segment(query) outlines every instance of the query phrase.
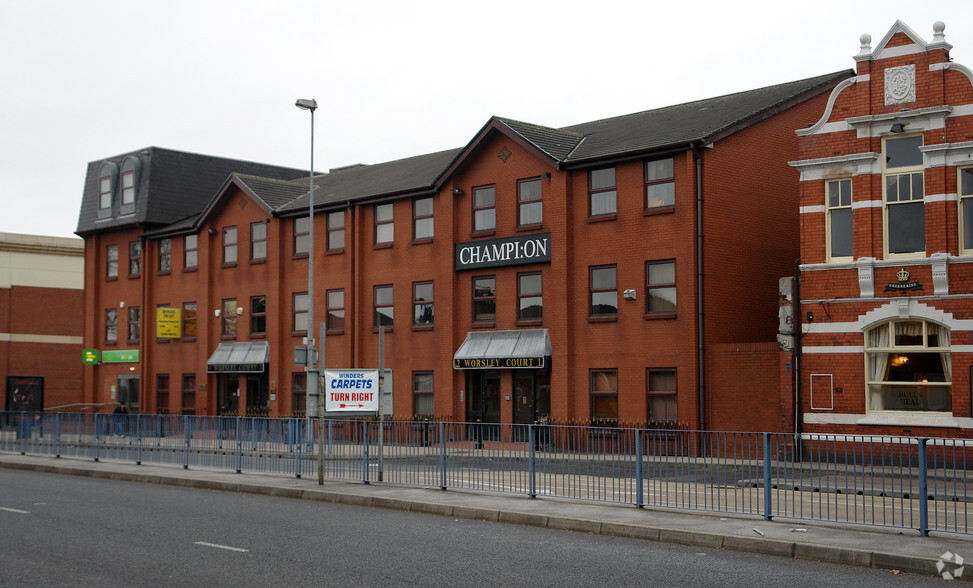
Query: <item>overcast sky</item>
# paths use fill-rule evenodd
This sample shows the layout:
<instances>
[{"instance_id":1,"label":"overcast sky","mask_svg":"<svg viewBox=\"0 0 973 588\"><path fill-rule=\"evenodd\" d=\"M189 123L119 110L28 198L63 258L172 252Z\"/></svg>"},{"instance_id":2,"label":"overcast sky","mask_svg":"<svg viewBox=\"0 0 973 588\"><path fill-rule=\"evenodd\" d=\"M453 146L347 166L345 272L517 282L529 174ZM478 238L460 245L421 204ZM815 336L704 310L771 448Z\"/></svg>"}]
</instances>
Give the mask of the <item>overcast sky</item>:
<instances>
[{"instance_id":1,"label":"overcast sky","mask_svg":"<svg viewBox=\"0 0 973 588\"><path fill-rule=\"evenodd\" d=\"M132 1L0 0L0 231L71 237L76 227L87 162L150 146L305 168L309 167L309 115L293 106L297 98L316 98L315 169L320 170L356 163L378 163L465 145L492 115L558 127L790 81L855 67L861 33L871 34L873 48L899 18L929 43L934 21L943 20L953 60L973 68L973 2L966 0L803 1L663 1L418 0Z\"/></svg>"}]
</instances>

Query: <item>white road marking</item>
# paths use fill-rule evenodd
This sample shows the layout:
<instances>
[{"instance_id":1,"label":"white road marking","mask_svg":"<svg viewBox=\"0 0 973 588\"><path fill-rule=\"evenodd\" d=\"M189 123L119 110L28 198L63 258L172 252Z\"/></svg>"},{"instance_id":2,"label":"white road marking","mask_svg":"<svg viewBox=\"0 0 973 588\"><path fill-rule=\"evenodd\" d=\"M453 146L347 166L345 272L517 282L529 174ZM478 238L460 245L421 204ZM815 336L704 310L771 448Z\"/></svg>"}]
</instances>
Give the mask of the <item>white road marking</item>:
<instances>
[{"instance_id":1,"label":"white road marking","mask_svg":"<svg viewBox=\"0 0 973 588\"><path fill-rule=\"evenodd\" d=\"M234 547L211 543L199 541L195 542L195 544L199 545L227 550L231 551L240 552L249 552L249 550L241 548Z\"/></svg>"},{"instance_id":2,"label":"white road marking","mask_svg":"<svg viewBox=\"0 0 973 588\"><path fill-rule=\"evenodd\" d=\"M19 514L30 514L29 511L21 510L12 508L0 507L0 510Z\"/></svg>"}]
</instances>

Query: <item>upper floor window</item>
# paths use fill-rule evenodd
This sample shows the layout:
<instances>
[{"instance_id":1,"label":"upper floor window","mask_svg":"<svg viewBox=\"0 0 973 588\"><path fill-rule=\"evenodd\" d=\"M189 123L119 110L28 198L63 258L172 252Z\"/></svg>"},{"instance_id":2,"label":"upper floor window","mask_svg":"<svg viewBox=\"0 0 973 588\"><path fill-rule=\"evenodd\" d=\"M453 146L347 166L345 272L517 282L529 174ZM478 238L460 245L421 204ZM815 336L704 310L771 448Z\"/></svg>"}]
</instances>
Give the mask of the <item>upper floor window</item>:
<instances>
[{"instance_id":1,"label":"upper floor window","mask_svg":"<svg viewBox=\"0 0 973 588\"><path fill-rule=\"evenodd\" d=\"M393 287L390 285L383 285L374 287L374 327L384 326L387 328L392 328L394 320L393 295Z\"/></svg>"},{"instance_id":2,"label":"upper floor window","mask_svg":"<svg viewBox=\"0 0 973 588\"><path fill-rule=\"evenodd\" d=\"M123 215L133 214L135 210L136 193L138 188L141 162L137 156L129 155L122 161L121 168L121 201L119 211Z\"/></svg>"},{"instance_id":3,"label":"upper floor window","mask_svg":"<svg viewBox=\"0 0 973 588\"><path fill-rule=\"evenodd\" d=\"M127 206L133 205L135 201L135 184L134 186L135 175L133 171L124 171L121 176L121 191L122 197L121 202L123 209Z\"/></svg>"},{"instance_id":4,"label":"upper floor window","mask_svg":"<svg viewBox=\"0 0 973 588\"><path fill-rule=\"evenodd\" d=\"M343 332L345 324L345 312L344 289L327 290L326 296L327 310L327 316L326 327L328 331L337 332Z\"/></svg>"},{"instance_id":5,"label":"upper floor window","mask_svg":"<svg viewBox=\"0 0 973 588\"><path fill-rule=\"evenodd\" d=\"M419 240L432 239L434 235L433 202L433 197L420 198L413 201L413 221L414 229L413 240Z\"/></svg>"},{"instance_id":6,"label":"upper floor window","mask_svg":"<svg viewBox=\"0 0 973 588\"><path fill-rule=\"evenodd\" d=\"M267 254L267 223L262 221L251 224L251 261L262 261L266 260Z\"/></svg>"},{"instance_id":7,"label":"upper floor window","mask_svg":"<svg viewBox=\"0 0 973 588\"><path fill-rule=\"evenodd\" d=\"M223 246L222 244L223 253L222 264L227 265L237 264L238 256L238 243L237 226L223 227Z\"/></svg>"},{"instance_id":8,"label":"upper floor window","mask_svg":"<svg viewBox=\"0 0 973 588\"><path fill-rule=\"evenodd\" d=\"M112 178L110 177L103 177L99 179L99 217L110 215L112 195ZM103 211L107 211L108 214L102 214Z\"/></svg>"},{"instance_id":9,"label":"upper floor window","mask_svg":"<svg viewBox=\"0 0 973 588\"><path fill-rule=\"evenodd\" d=\"M590 268L590 317L601 317L617 316L618 309L616 275L616 266L599 266Z\"/></svg>"},{"instance_id":10,"label":"upper floor window","mask_svg":"<svg viewBox=\"0 0 973 588\"><path fill-rule=\"evenodd\" d=\"M250 335L262 335L266 333L266 296L251 296L250 313Z\"/></svg>"},{"instance_id":11,"label":"upper floor window","mask_svg":"<svg viewBox=\"0 0 973 588\"><path fill-rule=\"evenodd\" d=\"M129 242L129 277L141 276L141 254L142 252L141 241Z\"/></svg>"},{"instance_id":12,"label":"upper floor window","mask_svg":"<svg viewBox=\"0 0 973 588\"><path fill-rule=\"evenodd\" d=\"M183 302L182 319L183 323L182 334L183 339L190 340L194 340L197 335L197 302Z\"/></svg>"},{"instance_id":13,"label":"upper floor window","mask_svg":"<svg viewBox=\"0 0 973 588\"><path fill-rule=\"evenodd\" d=\"M292 317L292 328L295 333L304 332L308 332L308 294L305 292L293 294Z\"/></svg>"},{"instance_id":14,"label":"upper floor window","mask_svg":"<svg viewBox=\"0 0 973 588\"><path fill-rule=\"evenodd\" d=\"M827 239L828 257L829 261L851 260L853 256L852 197L852 184L850 179L826 181L827 193Z\"/></svg>"},{"instance_id":15,"label":"upper floor window","mask_svg":"<svg viewBox=\"0 0 973 588\"><path fill-rule=\"evenodd\" d=\"M115 344L117 341L117 308L110 308L105 310L105 335L104 339L106 344Z\"/></svg>"},{"instance_id":16,"label":"upper floor window","mask_svg":"<svg viewBox=\"0 0 973 588\"><path fill-rule=\"evenodd\" d=\"M589 174L589 186L590 216L611 215L616 214L616 188L615 167L609 167L590 171Z\"/></svg>"},{"instance_id":17,"label":"upper floor window","mask_svg":"<svg viewBox=\"0 0 973 588\"><path fill-rule=\"evenodd\" d=\"M138 343L140 339L141 326L140 321L141 316L139 307L129 307L128 312L128 343Z\"/></svg>"},{"instance_id":18,"label":"upper floor window","mask_svg":"<svg viewBox=\"0 0 973 588\"><path fill-rule=\"evenodd\" d=\"M328 246L328 251L336 251L344 249L345 241L345 232L344 228L345 216L345 211L330 212L327 216Z\"/></svg>"},{"instance_id":19,"label":"upper floor window","mask_svg":"<svg viewBox=\"0 0 973 588\"><path fill-rule=\"evenodd\" d=\"M392 243L394 237L393 206L391 203L377 205L374 207L375 221L375 244L379 245Z\"/></svg>"},{"instance_id":20,"label":"upper floor window","mask_svg":"<svg viewBox=\"0 0 973 588\"><path fill-rule=\"evenodd\" d=\"M958 170L958 186L960 213L960 225L961 253L969 253L973 252L973 167L966 167Z\"/></svg>"},{"instance_id":21,"label":"upper floor window","mask_svg":"<svg viewBox=\"0 0 973 588\"><path fill-rule=\"evenodd\" d=\"M675 190L673 164L673 158L667 158L659 160L649 161L645 163L645 204L646 210L675 206Z\"/></svg>"},{"instance_id":22,"label":"upper floor window","mask_svg":"<svg viewBox=\"0 0 973 588\"><path fill-rule=\"evenodd\" d=\"M866 387L867 410L872 411L951 412L951 376L950 331L947 327L923 320L909 319L891 321L877 326L865 332Z\"/></svg>"},{"instance_id":23,"label":"upper floor window","mask_svg":"<svg viewBox=\"0 0 973 588\"><path fill-rule=\"evenodd\" d=\"M541 224L543 220L542 187L542 183L540 179L531 179L518 181L518 226L536 225Z\"/></svg>"},{"instance_id":24,"label":"upper floor window","mask_svg":"<svg viewBox=\"0 0 973 588\"><path fill-rule=\"evenodd\" d=\"M119 264L119 249L117 244L106 246L106 279L112 280L118 278Z\"/></svg>"},{"instance_id":25,"label":"upper floor window","mask_svg":"<svg viewBox=\"0 0 973 588\"><path fill-rule=\"evenodd\" d=\"M883 163L886 252L890 255L922 254L925 250L924 180L923 165L923 155L919 149L923 143L922 135L888 138L883 141Z\"/></svg>"},{"instance_id":26,"label":"upper floor window","mask_svg":"<svg viewBox=\"0 0 973 588\"><path fill-rule=\"evenodd\" d=\"M309 217L301 217L294 219L294 256L308 255L310 245L310 222Z\"/></svg>"},{"instance_id":27,"label":"upper floor window","mask_svg":"<svg viewBox=\"0 0 973 588\"><path fill-rule=\"evenodd\" d=\"M496 285L495 276L481 276L473 278L473 318L474 322L495 322L496 318Z\"/></svg>"},{"instance_id":28,"label":"upper floor window","mask_svg":"<svg viewBox=\"0 0 973 588\"><path fill-rule=\"evenodd\" d=\"M519 321L541 320L543 316L542 279L540 272L533 272L518 274L518 304L517 317Z\"/></svg>"},{"instance_id":29,"label":"upper floor window","mask_svg":"<svg viewBox=\"0 0 973 588\"><path fill-rule=\"evenodd\" d=\"M184 239L184 270L192 270L197 268L198 262L198 240L197 235L186 235Z\"/></svg>"},{"instance_id":30,"label":"upper floor window","mask_svg":"<svg viewBox=\"0 0 973 588\"><path fill-rule=\"evenodd\" d=\"M479 232L492 231L496 229L495 186L488 186L473 189L473 232Z\"/></svg>"},{"instance_id":31,"label":"upper floor window","mask_svg":"<svg viewBox=\"0 0 973 588\"><path fill-rule=\"evenodd\" d=\"M171 239L162 239L158 241L158 269L159 273L169 273L171 270Z\"/></svg>"},{"instance_id":32,"label":"upper floor window","mask_svg":"<svg viewBox=\"0 0 973 588\"><path fill-rule=\"evenodd\" d=\"M236 337L237 333L238 314L237 311L237 302L235 298L222 300L221 325L221 336L226 337Z\"/></svg>"},{"instance_id":33,"label":"upper floor window","mask_svg":"<svg viewBox=\"0 0 973 588\"><path fill-rule=\"evenodd\" d=\"M662 262L647 262L646 267L646 283L647 313L676 313L676 287L675 264L672 260Z\"/></svg>"},{"instance_id":34,"label":"upper floor window","mask_svg":"<svg viewBox=\"0 0 973 588\"><path fill-rule=\"evenodd\" d=\"M414 296L414 325L432 325L434 321L433 282L416 282L413 284Z\"/></svg>"}]
</instances>

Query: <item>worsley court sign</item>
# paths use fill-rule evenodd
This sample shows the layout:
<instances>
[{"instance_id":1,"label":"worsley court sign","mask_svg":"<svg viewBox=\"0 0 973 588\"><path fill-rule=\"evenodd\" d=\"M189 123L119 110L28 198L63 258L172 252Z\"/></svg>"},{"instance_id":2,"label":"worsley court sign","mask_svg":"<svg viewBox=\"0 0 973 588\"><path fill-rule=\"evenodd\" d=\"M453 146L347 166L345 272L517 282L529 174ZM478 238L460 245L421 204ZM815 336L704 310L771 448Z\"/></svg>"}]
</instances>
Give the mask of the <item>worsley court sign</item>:
<instances>
[{"instance_id":1,"label":"worsley court sign","mask_svg":"<svg viewBox=\"0 0 973 588\"><path fill-rule=\"evenodd\" d=\"M455 246L455 271L527 264L550 263L551 259L550 243L551 239L551 233L541 233L529 235L458 243Z\"/></svg>"}]
</instances>

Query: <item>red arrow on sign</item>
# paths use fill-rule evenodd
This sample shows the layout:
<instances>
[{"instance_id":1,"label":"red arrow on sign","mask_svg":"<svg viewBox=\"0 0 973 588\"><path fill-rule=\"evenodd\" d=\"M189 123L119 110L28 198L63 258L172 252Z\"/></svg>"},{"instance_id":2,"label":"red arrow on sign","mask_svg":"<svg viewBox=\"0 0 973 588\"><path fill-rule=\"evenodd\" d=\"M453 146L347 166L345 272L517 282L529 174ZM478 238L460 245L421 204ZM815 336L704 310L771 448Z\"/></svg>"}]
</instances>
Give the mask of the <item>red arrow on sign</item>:
<instances>
[{"instance_id":1,"label":"red arrow on sign","mask_svg":"<svg viewBox=\"0 0 973 588\"><path fill-rule=\"evenodd\" d=\"M355 404L348 405L344 404L340 404L340 408L345 408L356 407L361 408L365 405L362 404L360 404L354 405Z\"/></svg>"}]
</instances>

